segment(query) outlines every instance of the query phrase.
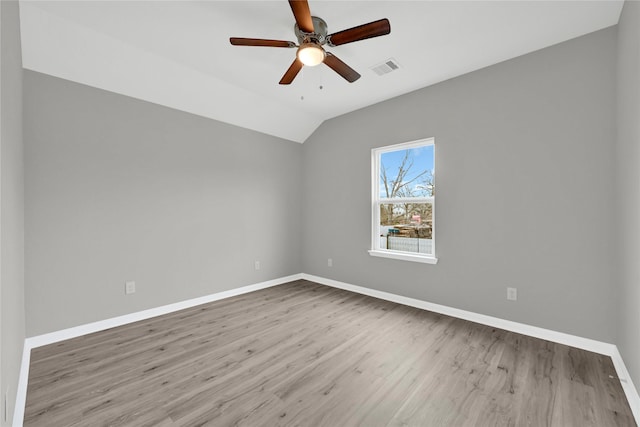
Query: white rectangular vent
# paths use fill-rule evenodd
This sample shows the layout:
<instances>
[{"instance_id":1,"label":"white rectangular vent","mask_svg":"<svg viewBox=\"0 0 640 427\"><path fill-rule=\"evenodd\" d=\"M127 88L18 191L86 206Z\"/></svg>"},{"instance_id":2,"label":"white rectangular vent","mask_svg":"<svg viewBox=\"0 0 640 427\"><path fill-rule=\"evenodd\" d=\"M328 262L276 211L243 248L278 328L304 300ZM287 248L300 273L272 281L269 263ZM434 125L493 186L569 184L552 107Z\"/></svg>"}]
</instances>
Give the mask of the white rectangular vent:
<instances>
[{"instance_id":1,"label":"white rectangular vent","mask_svg":"<svg viewBox=\"0 0 640 427\"><path fill-rule=\"evenodd\" d=\"M391 58L386 61L380 64L376 65L370 68L376 73L376 74L381 76L382 75L387 74L395 70L399 69L399 65L395 59Z\"/></svg>"}]
</instances>

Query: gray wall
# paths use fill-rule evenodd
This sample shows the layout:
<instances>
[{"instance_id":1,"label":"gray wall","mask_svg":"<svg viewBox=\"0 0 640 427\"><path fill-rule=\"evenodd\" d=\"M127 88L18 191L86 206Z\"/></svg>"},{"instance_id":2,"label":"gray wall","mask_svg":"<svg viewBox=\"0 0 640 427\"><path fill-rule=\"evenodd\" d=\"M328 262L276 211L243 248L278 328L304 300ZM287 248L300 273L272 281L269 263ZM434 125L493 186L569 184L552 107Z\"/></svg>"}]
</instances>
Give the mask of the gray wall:
<instances>
[{"instance_id":1,"label":"gray wall","mask_svg":"<svg viewBox=\"0 0 640 427\"><path fill-rule=\"evenodd\" d=\"M325 122L304 145L304 272L471 311L608 342L615 342L615 287L613 281L613 177L614 173L616 28L609 28L387 101ZM429 265L371 257L366 253L370 245L370 148L423 138L436 137L436 229L438 265ZM506 301L506 287L518 288L518 302ZM333 258L333 268L326 267L328 258Z\"/></svg>"},{"instance_id":2,"label":"gray wall","mask_svg":"<svg viewBox=\"0 0 640 427\"><path fill-rule=\"evenodd\" d=\"M0 301L1 330L0 335L1 360L0 379L0 397L4 401L4 394L8 392L8 422L12 419L25 334L24 265L24 181L22 121L22 68L19 25L18 3L14 1L1 1L1 65L0 148ZM10 425L2 420L1 425Z\"/></svg>"},{"instance_id":3,"label":"gray wall","mask_svg":"<svg viewBox=\"0 0 640 427\"><path fill-rule=\"evenodd\" d=\"M26 206L28 335L32 336L303 271L359 285L618 344L635 383L640 385L640 266L640 172L640 81L640 3L626 2L618 29L608 29L521 57L330 120L302 146L246 130L32 72L25 73ZM426 265L370 257L370 148L432 136L436 137L438 265ZM2 390L9 388L12 403L25 330L23 293L22 80L16 3L2 2L2 229L1 283L2 287ZM136 280L138 293L126 297L122 289L126 280ZM506 286L518 287L518 302L506 302ZM262 270L254 271L253 260L261 260Z\"/></svg>"},{"instance_id":4,"label":"gray wall","mask_svg":"<svg viewBox=\"0 0 640 427\"><path fill-rule=\"evenodd\" d=\"M27 335L32 336L301 272L300 216L296 207L301 204L301 145L244 129L33 72L25 72L24 94L26 167L26 265ZM136 281L137 293L125 296L123 286L128 279ZM254 270L254 259L262 263L259 271Z\"/></svg>"},{"instance_id":5,"label":"gray wall","mask_svg":"<svg viewBox=\"0 0 640 427\"><path fill-rule=\"evenodd\" d=\"M618 317L618 337L616 341L636 387L640 390L640 262L640 183L640 2L627 1L624 6L618 28L618 133L617 142L618 202L619 246L618 266L620 287Z\"/></svg>"}]
</instances>

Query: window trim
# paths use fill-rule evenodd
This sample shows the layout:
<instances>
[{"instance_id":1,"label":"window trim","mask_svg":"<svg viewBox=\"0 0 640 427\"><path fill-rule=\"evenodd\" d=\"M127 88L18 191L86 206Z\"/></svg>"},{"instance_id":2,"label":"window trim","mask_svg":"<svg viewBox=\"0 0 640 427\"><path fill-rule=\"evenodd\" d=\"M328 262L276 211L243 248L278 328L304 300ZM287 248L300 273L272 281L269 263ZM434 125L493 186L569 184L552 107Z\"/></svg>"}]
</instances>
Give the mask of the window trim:
<instances>
[{"instance_id":1,"label":"window trim","mask_svg":"<svg viewBox=\"0 0 640 427\"><path fill-rule=\"evenodd\" d=\"M380 225L380 169L380 158L383 153L432 145L434 150L434 164L435 162L435 138L431 137L418 140L371 149L371 177L372 181L371 188L371 245L368 252L371 256L431 264L437 264L436 249L435 226L436 222L435 213L435 197L400 198L384 199L387 202L397 203L409 200L418 203L432 203L432 254L423 254L385 249L380 247L379 229Z\"/></svg>"}]
</instances>

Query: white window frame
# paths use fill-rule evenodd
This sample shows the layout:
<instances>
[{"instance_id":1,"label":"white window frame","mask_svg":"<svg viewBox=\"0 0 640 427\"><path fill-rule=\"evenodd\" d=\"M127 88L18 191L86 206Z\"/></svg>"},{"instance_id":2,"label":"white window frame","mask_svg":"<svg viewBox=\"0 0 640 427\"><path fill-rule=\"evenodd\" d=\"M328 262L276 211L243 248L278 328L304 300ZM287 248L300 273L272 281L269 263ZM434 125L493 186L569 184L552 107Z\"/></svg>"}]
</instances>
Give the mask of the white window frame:
<instances>
[{"instance_id":1,"label":"white window frame","mask_svg":"<svg viewBox=\"0 0 640 427\"><path fill-rule=\"evenodd\" d=\"M376 148L372 149L371 153L372 159L372 187L371 210L372 214L371 231L371 248L368 252L372 256L388 258L400 260L433 264L437 264L435 240L435 197L395 198L380 198L380 160L383 153L409 149L432 145L434 148L434 170L435 168L435 138L431 137L414 141ZM432 254L423 254L408 252L385 249L380 246L380 205L384 203L402 203L408 201L419 203L432 203Z\"/></svg>"}]
</instances>

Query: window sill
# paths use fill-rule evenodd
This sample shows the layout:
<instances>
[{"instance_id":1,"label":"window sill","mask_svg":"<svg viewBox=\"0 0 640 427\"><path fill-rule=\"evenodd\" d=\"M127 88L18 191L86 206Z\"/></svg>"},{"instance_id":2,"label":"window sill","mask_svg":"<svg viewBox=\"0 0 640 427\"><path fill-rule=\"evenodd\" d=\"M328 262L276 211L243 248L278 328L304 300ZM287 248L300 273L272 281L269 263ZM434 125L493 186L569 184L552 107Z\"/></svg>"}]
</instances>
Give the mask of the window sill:
<instances>
[{"instance_id":1,"label":"window sill","mask_svg":"<svg viewBox=\"0 0 640 427\"><path fill-rule=\"evenodd\" d=\"M369 254L372 256L401 260L407 261L424 263L431 264L437 264L437 258L433 256L427 255L410 254L410 253L396 251L382 250L368 250Z\"/></svg>"}]
</instances>

